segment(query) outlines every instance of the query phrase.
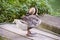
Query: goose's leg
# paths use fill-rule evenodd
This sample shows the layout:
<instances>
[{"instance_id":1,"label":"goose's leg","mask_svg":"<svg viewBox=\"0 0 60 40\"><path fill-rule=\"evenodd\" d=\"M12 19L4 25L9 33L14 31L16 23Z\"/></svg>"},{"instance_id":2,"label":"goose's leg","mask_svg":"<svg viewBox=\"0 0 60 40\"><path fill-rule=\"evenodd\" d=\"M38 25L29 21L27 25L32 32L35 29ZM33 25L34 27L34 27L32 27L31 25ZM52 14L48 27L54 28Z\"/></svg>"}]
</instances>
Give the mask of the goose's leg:
<instances>
[{"instance_id":1,"label":"goose's leg","mask_svg":"<svg viewBox=\"0 0 60 40\"><path fill-rule=\"evenodd\" d=\"M27 30L27 34L25 35L30 36L31 32L30 29L32 29L32 27L28 27Z\"/></svg>"}]
</instances>

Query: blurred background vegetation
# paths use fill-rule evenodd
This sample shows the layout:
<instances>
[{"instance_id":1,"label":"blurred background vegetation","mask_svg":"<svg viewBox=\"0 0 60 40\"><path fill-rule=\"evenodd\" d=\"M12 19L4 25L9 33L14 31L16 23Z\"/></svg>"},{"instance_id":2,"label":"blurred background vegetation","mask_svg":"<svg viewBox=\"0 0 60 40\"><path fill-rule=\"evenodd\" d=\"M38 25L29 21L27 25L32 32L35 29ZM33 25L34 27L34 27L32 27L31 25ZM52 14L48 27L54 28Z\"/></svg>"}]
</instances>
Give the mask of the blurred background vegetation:
<instances>
[{"instance_id":1,"label":"blurred background vegetation","mask_svg":"<svg viewBox=\"0 0 60 40\"><path fill-rule=\"evenodd\" d=\"M39 11L38 13L39 15L45 13L56 16L60 16L60 7L59 3L60 5L60 0L0 0L0 22L11 22L16 18L20 19L22 15L25 15L28 9L33 6L37 7Z\"/></svg>"}]
</instances>

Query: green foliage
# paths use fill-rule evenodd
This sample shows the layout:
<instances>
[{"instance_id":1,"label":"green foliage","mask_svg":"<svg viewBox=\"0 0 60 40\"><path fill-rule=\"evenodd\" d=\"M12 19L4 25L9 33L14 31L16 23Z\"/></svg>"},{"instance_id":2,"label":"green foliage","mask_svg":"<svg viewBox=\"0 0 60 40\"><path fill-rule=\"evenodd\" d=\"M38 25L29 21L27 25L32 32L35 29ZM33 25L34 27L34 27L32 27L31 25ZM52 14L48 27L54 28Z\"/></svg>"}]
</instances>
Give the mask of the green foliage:
<instances>
[{"instance_id":1,"label":"green foliage","mask_svg":"<svg viewBox=\"0 0 60 40\"><path fill-rule=\"evenodd\" d=\"M7 40L9 39L1 36L0 35L0 40Z\"/></svg>"},{"instance_id":2,"label":"green foliage","mask_svg":"<svg viewBox=\"0 0 60 40\"><path fill-rule=\"evenodd\" d=\"M58 16L60 16L60 0L48 0L48 2L52 9L51 11L52 11L51 15Z\"/></svg>"},{"instance_id":3,"label":"green foliage","mask_svg":"<svg viewBox=\"0 0 60 40\"><path fill-rule=\"evenodd\" d=\"M46 13L50 13L49 9L51 9L50 5L49 7L48 5L46 1L47 0L0 0L0 22L12 22L13 20L17 18L21 18L21 16L26 14L27 10L32 6L34 6L38 8L39 12L37 13L41 14Z\"/></svg>"}]
</instances>

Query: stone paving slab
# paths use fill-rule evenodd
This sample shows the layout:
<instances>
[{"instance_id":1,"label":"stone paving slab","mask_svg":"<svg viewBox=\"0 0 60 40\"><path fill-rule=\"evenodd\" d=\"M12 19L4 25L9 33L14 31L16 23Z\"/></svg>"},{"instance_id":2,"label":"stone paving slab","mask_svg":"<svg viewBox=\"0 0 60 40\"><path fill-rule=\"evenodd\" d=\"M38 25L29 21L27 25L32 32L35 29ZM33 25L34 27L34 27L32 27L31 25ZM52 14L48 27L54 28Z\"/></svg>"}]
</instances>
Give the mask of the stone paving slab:
<instances>
[{"instance_id":1,"label":"stone paving slab","mask_svg":"<svg viewBox=\"0 0 60 40\"><path fill-rule=\"evenodd\" d=\"M57 36L43 31L39 30L34 28L30 30L32 33L37 33L32 37L25 37L27 32L20 29L17 29L14 24L3 24L5 25L0 25L0 35L2 36L3 35L7 35L5 36L9 37L14 40L33 40L31 39L36 40L60 40L60 37ZM4 29L4 30L3 31L3 29Z\"/></svg>"}]
</instances>

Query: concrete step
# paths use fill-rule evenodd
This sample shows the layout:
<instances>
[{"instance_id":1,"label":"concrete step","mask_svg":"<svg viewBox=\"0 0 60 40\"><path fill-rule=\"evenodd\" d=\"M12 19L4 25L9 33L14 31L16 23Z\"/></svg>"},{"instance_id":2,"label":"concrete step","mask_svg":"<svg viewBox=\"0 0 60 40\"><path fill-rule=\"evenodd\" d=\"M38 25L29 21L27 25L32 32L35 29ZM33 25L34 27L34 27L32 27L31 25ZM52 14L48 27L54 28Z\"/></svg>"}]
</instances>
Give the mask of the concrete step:
<instances>
[{"instance_id":1,"label":"concrete step","mask_svg":"<svg viewBox=\"0 0 60 40\"><path fill-rule=\"evenodd\" d=\"M44 16L40 16L40 18L42 21L40 28L41 27L47 29L56 33L60 34L60 17L53 16L46 14Z\"/></svg>"},{"instance_id":2,"label":"concrete step","mask_svg":"<svg viewBox=\"0 0 60 40\"><path fill-rule=\"evenodd\" d=\"M27 31L24 31L20 29L17 29L15 26L15 24L2 24L4 25L0 25L0 35L2 36L6 35L5 36L13 40L60 40L60 37L47 32L42 31L35 28L34 28L30 30L33 34L33 37L27 37L26 35Z\"/></svg>"}]
</instances>

